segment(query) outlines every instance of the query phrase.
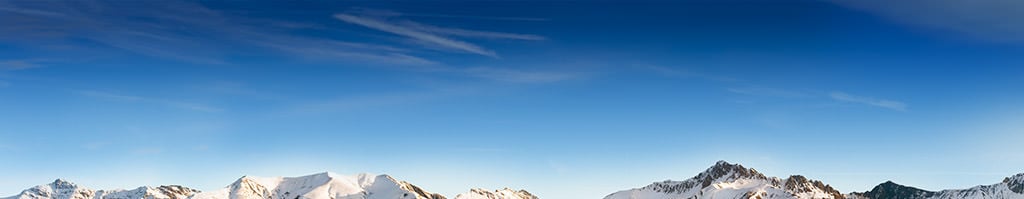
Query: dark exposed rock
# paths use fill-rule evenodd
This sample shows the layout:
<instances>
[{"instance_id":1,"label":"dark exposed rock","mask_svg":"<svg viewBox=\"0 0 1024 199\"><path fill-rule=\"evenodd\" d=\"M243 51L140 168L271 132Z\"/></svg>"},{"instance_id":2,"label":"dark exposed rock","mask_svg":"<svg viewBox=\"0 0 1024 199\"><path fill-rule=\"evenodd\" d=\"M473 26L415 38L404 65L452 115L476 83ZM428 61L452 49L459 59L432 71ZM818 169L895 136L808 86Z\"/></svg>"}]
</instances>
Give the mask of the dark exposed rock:
<instances>
[{"instance_id":1,"label":"dark exposed rock","mask_svg":"<svg viewBox=\"0 0 1024 199\"><path fill-rule=\"evenodd\" d=\"M170 197L172 199L185 199L201 191L178 185L164 185L166 186L161 186L154 188L163 194ZM185 197L178 197L183 196Z\"/></svg>"},{"instance_id":2,"label":"dark exposed rock","mask_svg":"<svg viewBox=\"0 0 1024 199\"><path fill-rule=\"evenodd\" d=\"M1021 173L1004 179L1004 183L1006 183L1009 189L1013 192L1020 194L1024 194L1024 173Z\"/></svg>"},{"instance_id":3,"label":"dark exposed rock","mask_svg":"<svg viewBox=\"0 0 1024 199\"><path fill-rule=\"evenodd\" d=\"M661 183L655 183L644 188L646 188L665 193L679 193L696 188L704 188L709 186L718 180L729 181L739 179L760 179L769 180L764 175L751 168L751 169L746 168L738 164L731 164L725 161L718 161L716 164L696 176L681 182L666 181Z\"/></svg>"},{"instance_id":4,"label":"dark exposed rock","mask_svg":"<svg viewBox=\"0 0 1024 199\"><path fill-rule=\"evenodd\" d=\"M786 190L793 193L810 192L815 190L815 189L824 191L825 192L834 198L845 198L845 195L831 187L831 186L823 183L823 182L815 180L811 180L803 176L799 175L791 175L786 181L784 188Z\"/></svg>"},{"instance_id":5,"label":"dark exposed rock","mask_svg":"<svg viewBox=\"0 0 1024 199\"><path fill-rule=\"evenodd\" d=\"M850 194L853 195L875 199L921 199L929 197L936 195L936 192L928 191L912 187L900 185L895 183L891 181L887 181L881 184L880 184L875 187L870 191L862 193L854 193Z\"/></svg>"}]
</instances>

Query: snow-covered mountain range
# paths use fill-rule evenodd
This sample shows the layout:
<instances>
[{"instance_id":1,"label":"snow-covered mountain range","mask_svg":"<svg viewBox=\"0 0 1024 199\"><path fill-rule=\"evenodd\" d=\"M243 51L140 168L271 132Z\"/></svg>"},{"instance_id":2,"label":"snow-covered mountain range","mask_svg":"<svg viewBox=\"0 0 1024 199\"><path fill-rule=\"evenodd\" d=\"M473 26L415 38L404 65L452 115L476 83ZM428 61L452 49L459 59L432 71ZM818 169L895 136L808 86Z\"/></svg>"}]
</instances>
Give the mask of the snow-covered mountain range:
<instances>
[{"instance_id":1,"label":"snow-covered mountain range","mask_svg":"<svg viewBox=\"0 0 1024 199\"><path fill-rule=\"evenodd\" d=\"M620 191L608 195L603 199L1024 199L1024 173L1008 177L996 184L977 186L965 189L954 189L938 191L929 191L897 184L890 181L878 185L869 191L843 194L826 183L797 175L782 178L766 176L755 169L720 161L692 178L681 181L669 181L656 182L643 187ZM360 174L348 176L327 172L297 177L257 177L245 176L223 188L204 192L179 185L169 185L152 187L146 186L128 190L94 190L60 179L48 184L39 185L25 190L17 195L1 199L446 199L442 195L431 192L405 181L401 181L387 175ZM493 190L474 188L468 192L456 195L453 199L540 199L526 190L515 190L508 188Z\"/></svg>"},{"instance_id":2,"label":"snow-covered mountain range","mask_svg":"<svg viewBox=\"0 0 1024 199\"><path fill-rule=\"evenodd\" d=\"M175 185L154 187L142 187L130 190L94 190L79 186L73 183L59 179L51 183L37 186L23 191L17 195L1 199L446 199L442 195L429 192L408 182L397 180L389 175L380 175L360 174L352 176L337 175L333 173L326 172L311 175L296 177L256 177L246 176L221 189L204 192L189 188ZM455 197L459 199L538 199L524 190L514 191L508 188L492 192L477 188Z\"/></svg>"},{"instance_id":3,"label":"snow-covered mountain range","mask_svg":"<svg viewBox=\"0 0 1024 199\"><path fill-rule=\"evenodd\" d=\"M848 195L849 199L950 199L1024 199L1024 172L1010 177L1005 178L1002 182L991 185L985 185L977 186L966 189L953 189L938 191L928 191L908 186L900 185L890 181L878 185L869 191L860 193L855 192Z\"/></svg>"},{"instance_id":4,"label":"snow-covered mountain range","mask_svg":"<svg viewBox=\"0 0 1024 199\"><path fill-rule=\"evenodd\" d=\"M525 190L513 190L509 188L505 188L500 190L490 191L482 189L476 188L470 190L470 192L457 195L454 199L538 199L538 197L533 195Z\"/></svg>"},{"instance_id":5,"label":"snow-covered mountain range","mask_svg":"<svg viewBox=\"0 0 1024 199\"><path fill-rule=\"evenodd\" d=\"M768 177L751 168L746 168L737 164L733 164L723 161L719 161L715 165L694 177L683 181L670 181L656 182L644 187L621 191L610 194L604 199L700 199L779 198L802 198L829 199L844 198L844 195L831 187L819 181L808 179L802 176L796 175L783 179L775 177Z\"/></svg>"},{"instance_id":6,"label":"snow-covered mountain range","mask_svg":"<svg viewBox=\"0 0 1024 199\"><path fill-rule=\"evenodd\" d=\"M852 199L1024 199L1024 173L1005 178L1000 184L978 186L967 189L947 190L935 192L900 185L890 182L881 183L869 192L843 194L823 182L809 179L799 175L793 175L786 178L768 177L751 168L746 168L740 165L719 161L715 165L694 177L683 181L669 181L657 182L643 187L616 192L606 196L605 199L841 199L845 198Z\"/></svg>"},{"instance_id":7,"label":"snow-covered mountain range","mask_svg":"<svg viewBox=\"0 0 1024 199\"><path fill-rule=\"evenodd\" d=\"M51 183L36 186L23 191L18 195L2 199L187 199L200 191L182 186L173 185L167 186L151 187L145 186L130 190L92 190L61 179L58 179Z\"/></svg>"}]
</instances>

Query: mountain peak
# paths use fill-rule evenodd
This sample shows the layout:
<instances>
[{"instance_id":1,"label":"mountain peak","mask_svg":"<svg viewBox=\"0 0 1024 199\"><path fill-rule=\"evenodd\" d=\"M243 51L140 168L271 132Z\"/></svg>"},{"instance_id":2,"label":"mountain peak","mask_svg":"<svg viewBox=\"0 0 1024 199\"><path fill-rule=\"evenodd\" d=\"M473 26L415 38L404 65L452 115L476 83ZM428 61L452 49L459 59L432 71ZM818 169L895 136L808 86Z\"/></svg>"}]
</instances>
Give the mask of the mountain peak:
<instances>
[{"instance_id":1,"label":"mountain peak","mask_svg":"<svg viewBox=\"0 0 1024 199\"><path fill-rule=\"evenodd\" d=\"M319 176L326 177L331 178L329 177L337 176L333 173L328 171L324 171L319 173L314 174L314 176Z\"/></svg>"},{"instance_id":2,"label":"mountain peak","mask_svg":"<svg viewBox=\"0 0 1024 199\"><path fill-rule=\"evenodd\" d=\"M710 168L722 168L729 169L742 168L740 169L746 168L739 164L736 164L730 163L724 160L719 160Z\"/></svg>"},{"instance_id":3,"label":"mountain peak","mask_svg":"<svg viewBox=\"0 0 1024 199\"><path fill-rule=\"evenodd\" d=\"M739 164L732 164L723 160L720 160L713 166L709 168L700 174L696 177L694 177L704 181L704 187L708 186L711 182L717 179L724 177L731 179L744 178L755 178L762 179L766 178L764 175L751 168L747 168Z\"/></svg>"},{"instance_id":4,"label":"mountain peak","mask_svg":"<svg viewBox=\"0 0 1024 199\"><path fill-rule=\"evenodd\" d=\"M871 190L867 192L861 193L850 193L853 195L862 196L868 198L925 198L930 197L936 194L936 192L927 191L913 187L901 185L894 182L890 180L882 183L876 186Z\"/></svg>"},{"instance_id":5,"label":"mountain peak","mask_svg":"<svg viewBox=\"0 0 1024 199\"><path fill-rule=\"evenodd\" d=\"M492 191L481 188L474 188L470 190L470 192L457 195L454 199L538 199L538 197L530 193L525 190L515 190L511 188L505 187L505 188L497 190Z\"/></svg>"},{"instance_id":6,"label":"mountain peak","mask_svg":"<svg viewBox=\"0 0 1024 199\"><path fill-rule=\"evenodd\" d=\"M1021 194L1024 194L1024 173L1020 173L1010 177L1005 178L1003 182L1007 184L1008 188L1013 192Z\"/></svg>"},{"instance_id":7,"label":"mountain peak","mask_svg":"<svg viewBox=\"0 0 1024 199\"><path fill-rule=\"evenodd\" d=\"M54 180L55 181L51 183L53 184L73 184L73 183L67 180L60 178L58 178Z\"/></svg>"},{"instance_id":8,"label":"mountain peak","mask_svg":"<svg viewBox=\"0 0 1024 199\"><path fill-rule=\"evenodd\" d=\"M724 161L717 161L714 165L697 175L684 181L670 181L656 182L644 187L616 192L606 196L605 199L639 199L662 198L685 198L689 199L710 198L759 198L842 199L844 195L830 186L820 181L812 180L800 175L793 175L786 179L784 185L781 179L774 177L768 177L754 169L745 167L739 164L735 164Z\"/></svg>"},{"instance_id":9,"label":"mountain peak","mask_svg":"<svg viewBox=\"0 0 1024 199\"><path fill-rule=\"evenodd\" d=\"M784 184L782 185L784 189L792 193L820 193L828 195L831 198L844 198L842 193L830 186L822 182L817 180L813 180L801 175L792 175L786 179Z\"/></svg>"},{"instance_id":10,"label":"mountain peak","mask_svg":"<svg viewBox=\"0 0 1024 199\"><path fill-rule=\"evenodd\" d=\"M55 180L51 183L49 185L57 189L72 189L77 188L77 185L76 184L71 182L64 179L59 178Z\"/></svg>"}]
</instances>

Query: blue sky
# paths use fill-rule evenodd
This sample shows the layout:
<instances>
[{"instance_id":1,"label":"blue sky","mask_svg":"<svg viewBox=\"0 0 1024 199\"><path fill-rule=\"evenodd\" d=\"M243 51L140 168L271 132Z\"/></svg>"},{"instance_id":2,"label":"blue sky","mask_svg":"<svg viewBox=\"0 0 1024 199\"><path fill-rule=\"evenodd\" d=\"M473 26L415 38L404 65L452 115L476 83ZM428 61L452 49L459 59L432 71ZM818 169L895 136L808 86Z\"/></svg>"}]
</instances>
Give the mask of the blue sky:
<instances>
[{"instance_id":1,"label":"blue sky","mask_svg":"<svg viewBox=\"0 0 1024 199\"><path fill-rule=\"evenodd\" d=\"M365 172L389 174L450 197L474 187L526 189L544 198L592 198L662 180L689 178L719 160L739 163L776 176L800 174L829 183L844 192L865 191L886 179L931 190L997 183L1008 175L1024 172L1024 105L1024 21L1016 1L849 1L693 1L659 2L569 1L549 2L499 1L477 2L417 1L348 2L150 1L0 1L0 172L0 196L13 195L26 188L62 177L93 188L129 188L141 185L183 184L206 190L222 187L242 176L294 176L326 171L347 174Z\"/></svg>"}]
</instances>

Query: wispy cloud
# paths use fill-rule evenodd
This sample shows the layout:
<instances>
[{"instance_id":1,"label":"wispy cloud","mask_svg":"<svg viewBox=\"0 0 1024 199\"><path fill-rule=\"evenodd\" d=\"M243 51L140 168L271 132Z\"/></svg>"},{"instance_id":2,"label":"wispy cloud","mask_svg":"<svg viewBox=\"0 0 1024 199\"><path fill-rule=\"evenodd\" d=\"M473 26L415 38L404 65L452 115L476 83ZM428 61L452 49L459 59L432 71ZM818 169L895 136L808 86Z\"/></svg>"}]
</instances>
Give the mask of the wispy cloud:
<instances>
[{"instance_id":1,"label":"wispy cloud","mask_svg":"<svg viewBox=\"0 0 1024 199\"><path fill-rule=\"evenodd\" d=\"M409 26L425 31L433 33L454 36L469 37L493 39L503 39L526 40L532 40L537 41L546 39L545 37L537 35L526 34L508 33L498 32L482 31L452 28L445 28L439 27L416 23L408 23Z\"/></svg>"},{"instance_id":2,"label":"wispy cloud","mask_svg":"<svg viewBox=\"0 0 1024 199\"><path fill-rule=\"evenodd\" d=\"M401 16L416 17L450 18L461 19L493 20L508 21L550 21L546 18L532 17L521 17L499 16L487 16L465 15L444 14L422 13L405 13L387 10L374 9L362 7L356 7L348 10L349 13L362 15L384 17L397 17Z\"/></svg>"},{"instance_id":3,"label":"wispy cloud","mask_svg":"<svg viewBox=\"0 0 1024 199\"><path fill-rule=\"evenodd\" d=\"M53 17L66 17L65 15L61 13L45 11L41 10L29 9L14 7L8 7L1 4L0 5L0 12L17 13L15 14L28 15L40 16Z\"/></svg>"},{"instance_id":4,"label":"wispy cloud","mask_svg":"<svg viewBox=\"0 0 1024 199\"><path fill-rule=\"evenodd\" d=\"M512 17L490 16L484 16L462 15L455 15L433 14L406 13L403 13L402 16L428 17L445 18L473 19L486 20L491 20L514 21L551 21L547 18L531 17Z\"/></svg>"},{"instance_id":5,"label":"wispy cloud","mask_svg":"<svg viewBox=\"0 0 1024 199\"><path fill-rule=\"evenodd\" d=\"M437 45L443 47L455 49L471 53L493 57L498 57L495 52L467 42L446 38L439 35L433 34L426 32L397 25L394 23L383 20L376 19L368 17L363 17L345 14L337 14L333 16L342 21L362 26L411 38L420 41Z\"/></svg>"},{"instance_id":6,"label":"wispy cloud","mask_svg":"<svg viewBox=\"0 0 1024 199\"><path fill-rule=\"evenodd\" d=\"M344 22L362 26L380 31L386 32L406 37L418 42L427 44L442 48L458 50L464 52L482 55L492 57L498 57L497 53L491 50L472 43L452 38L451 37L483 38L492 39L535 40L545 40L545 37L537 35L499 32L485 31L456 28L441 27L395 18L404 14L398 12L377 10L359 9L353 12L334 14L335 18Z\"/></svg>"},{"instance_id":7,"label":"wispy cloud","mask_svg":"<svg viewBox=\"0 0 1024 199\"><path fill-rule=\"evenodd\" d=\"M332 113L337 112L352 111L369 108L405 105L444 97L455 94L453 92L445 91L425 91L421 92L408 92L388 93L342 97L331 99L301 103L300 105L294 106L286 110L286 114L309 114Z\"/></svg>"},{"instance_id":8,"label":"wispy cloud","mask_svg":"<svg viewBox=\"0 0 1024 199\"><path fill-rule=\"evenodd\" d=\"M434 65L439 63L425 58L406 54L410 50L401 48L389 46L372 44L316 39L286 37L279 37L272 39L261 39L252 42L261 46L298 56L310 58L347 60L400 65Z\"/></svg>"},{"instance_id":9,"label":"wispy cloud","mask_svg":"<svg viewBox=\"0 0 1024 199\"><path fill-rule=\"evenodd\" d=\"M170 1L150 2L145 5L135 5L131 2L119 2L89 1L88 6L67 2L53 2L45 4L37 4L13 2L0 2L0 14L15 13L15 17L0 27L0 38L15 38L40 37L28 44L51 41L93 50L87 53L127 52L151 57L205 65L224 65L233 62L227 57L250 50L258 51L266 49L279 51L287 58L314 58L335 61L364 62L403 65L429 65L437 62L413 55L413 50L398 47L341 40L335 37L294 34L296 29L304 29L321 25L279 20L241 17L210 9L199 3L184 1ZM86 45L66 42L69 38L103 45ZM117 17L108 14L116 11ZM107 48L118 49L111 52Z\"/></svg>"},{"instance_id":10,"label":"wispy cloud","mask_svg":"<svg viewBox=\"0 0 1024 199\"><path fill-rule=\"evenodd\" d=\"M682 78L695 78L715 81L724 82L736 82L741 80L731 77L688 70L683 68L674 68L662 66L654 65L638 65L639 68L650 70L662 75L673 77Z\"/></svg>"},{"instance_id":11,"label":"wispy cloud","mask_svg":"<svg viewBox=\"0 0 1024 199\"><path fill-rule=\"evenodd\" d=\"M105 92L90 90L81 90L75 92L78 94L90 97L113 101L130 102L147 103L182 109L205 112L222 112L222 109L206 105L186 102L176 100L157 98L146 97Z\"/></svg>"},{"instance_id":12,"label":"wispy cloud","mask_svg":"<svg viewBox=\"0 0 1024 199\"><path fill-rule=\"evenodd\" d=\"M543 83L561 81L578 77L579 73L565 72L543 71L530 71L516 70L504 68L488 67L471 67L473 68L460 69L460 72L469 76L505 82L522 83Z\"/></svg>"},{"instance_id":13,"label":"wispy cloud","mask_svg":"<svg viewBox=\"0 0 1024 199\"><path fill-rule=\"evenodd\" d=\"M0 88L10 87L12 83L11 83L1 78L11 77L12 76L5 73L16 71L25 70L43 67L39 60L28 59L26 60L10 60L0 61Z\"/></svg>"},{"instance_id":14,"label":"wispy cloud","mask_svg":"<svg viewBox=\"0 0 1024 199\"><path fill-rule=\"evenodd\" d=\"M29 69L42 67L43 66L30 60L7 60L5 61L0 61L0 71L12 71Z\"/></svg>"},{"instance_id":15,"label":"wispy cloud","mask_svg":"<svg viewBox=\"0 0 1024 199\"><path fill-rule=\"evenodd\" d=\"M811 96L810 94L803 92L788 90L784 89L761 87L744 87L740 88L728 88L727 91L738 94L750 95L761 96L782 97L787 98L793 98L806 97Z\"/></svg>"},{"instance_id":16,"label":"wispy cloud","mask_svg":"<svg viewBox=\"0 0 1024 199\"><path fill-rule=\"evenodd\" d=\"M1012 0L975 0L971 1L953 0L904 0L900 1L878 0L831 0L841 5L870 12L901 23L962 33L986 40L1001 41L1024 42L1024 12L1020 12L1020 8L1024 7L1024 1Z\"/></svg>"},{"instance_id":17,"label":"wispy cloud","mask_svg":"<svg viewBox=\"0 0 1024 199\"><path fill-rule=\"evenodd\" d=\"M851 95L843 92L834 91L829 94L830 97L835 100L844 102L855 103L863 104L873 106L884 108L901 111L905 111L907 107L905 103L897 101L881 99L877 99L869 97Z\"/></svg>"}]
</instances>

